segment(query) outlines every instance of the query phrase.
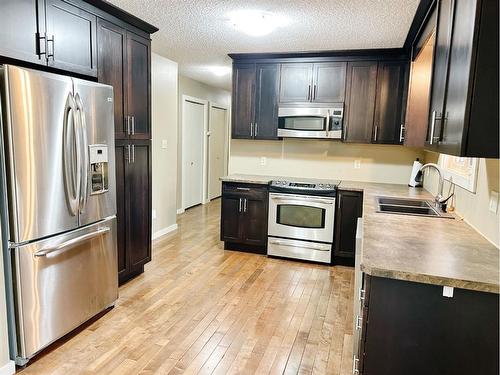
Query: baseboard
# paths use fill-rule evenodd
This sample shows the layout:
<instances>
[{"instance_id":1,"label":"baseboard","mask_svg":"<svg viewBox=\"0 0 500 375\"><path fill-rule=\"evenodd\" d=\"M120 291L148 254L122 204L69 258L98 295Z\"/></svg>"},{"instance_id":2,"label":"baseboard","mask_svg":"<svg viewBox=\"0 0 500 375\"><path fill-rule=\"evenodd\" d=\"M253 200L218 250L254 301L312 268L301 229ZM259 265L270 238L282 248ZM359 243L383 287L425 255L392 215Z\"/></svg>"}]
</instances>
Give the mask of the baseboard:
<instances>
[{"instance_id":1,"label":"baseboard","mask_svg":"<svg viewBox=\"0 0 500 375\"><path fill-rule=\"evenodd\" d=\"M171 232L176 230L178 228L178 224L174 224L170 226L162 229L153 233L152 239L154 240L159 238Z\"/></svg>"},{"instance_id":2,"label":"baseboard","mask_svg":"<svg viewBox=\"0 0 500 375\"><path fill-rule=\"evenodd\" d=\"M16 369L14 361L10 361L1 367L0 368L0 375L10 375L15 374Z\"/></svg>"},{"instance_id":3,"label":"baseboard","mask_svg":"<svg viewBox=\"0 0 500 375\"><path fill-rule=\"evenodd\" d=\"M185 212L185 209L183 208L179 208L181 209L177 209L177 214L181 214Z\"/></svg>"}]
</instances>

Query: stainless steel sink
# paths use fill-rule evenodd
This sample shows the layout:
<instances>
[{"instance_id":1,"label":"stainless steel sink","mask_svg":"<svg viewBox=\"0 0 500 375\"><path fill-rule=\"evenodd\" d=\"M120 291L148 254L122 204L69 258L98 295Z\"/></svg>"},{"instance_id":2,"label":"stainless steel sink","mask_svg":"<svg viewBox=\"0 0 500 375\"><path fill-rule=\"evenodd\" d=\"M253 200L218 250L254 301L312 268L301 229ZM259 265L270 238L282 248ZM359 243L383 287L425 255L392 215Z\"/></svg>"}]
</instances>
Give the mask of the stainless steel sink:
<instances>
[{"instance_id":1,"label":"stainless steel sink","mask_svg":"<svg viewBox=\"0 0 500 375\"><path fill-rule=\"evenodd\" d=\"M384 213L410 215L433 217L453 218L453 216L434 207L433 202L427 201L427 200L390 197L376 197L378 208L377 212Z\"/></svg>"}]
</instances>

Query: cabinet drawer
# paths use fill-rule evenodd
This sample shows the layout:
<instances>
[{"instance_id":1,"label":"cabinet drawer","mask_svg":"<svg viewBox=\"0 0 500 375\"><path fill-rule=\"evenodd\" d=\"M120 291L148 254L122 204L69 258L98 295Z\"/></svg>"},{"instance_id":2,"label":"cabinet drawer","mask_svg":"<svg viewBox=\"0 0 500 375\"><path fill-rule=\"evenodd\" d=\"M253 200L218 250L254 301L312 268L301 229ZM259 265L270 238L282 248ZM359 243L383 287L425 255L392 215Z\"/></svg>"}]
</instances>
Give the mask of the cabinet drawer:
<instances>
[{"instance_id":1,"label":"cabinet drawer","mask_svg":"<svg viewBox=\"0 0 500 375\"><path fill-rule=\"evenodd\" d=\"M267 199L267 194L268 190L267 185L246 184L236 183L223 183L223 187L222 189L223 195L230 194L236 194L245 195L246 197L250 197L257 199Z\"/></svg>"}]
</instances>

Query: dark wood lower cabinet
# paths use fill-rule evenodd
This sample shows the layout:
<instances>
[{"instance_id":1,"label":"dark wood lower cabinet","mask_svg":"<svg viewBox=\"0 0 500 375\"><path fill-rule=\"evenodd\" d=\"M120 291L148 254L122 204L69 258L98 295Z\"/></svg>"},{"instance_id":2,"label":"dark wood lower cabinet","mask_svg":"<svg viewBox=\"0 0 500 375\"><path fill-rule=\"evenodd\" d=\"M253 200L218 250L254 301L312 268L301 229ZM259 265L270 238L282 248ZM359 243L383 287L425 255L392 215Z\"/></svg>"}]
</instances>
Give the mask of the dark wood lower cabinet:
<instances>
[{"instance_id":1,"label":"dark wood lower cabinet","mask_svg":"<svg viewBox=\"0 0 500 375\"><path fill-rule=\"evenodd\" d=\"M335 240L333 256L334 256L333 263L354 266L355 256L355 241L358 218L362 216L363 198L363 193L356 191L338 190L337 195L337 207L335 221Z\"/></svg>"},{"instance_id":2,"label":"dark wood lower cabinet","mask_svg":"<svg viewBox=\"0 0 500 375\"><path fill-rule=\"evenodd\" d=\"M263 186L248 184L223 183L221 214L221 240L225 242L227 248L245 250L265 254L267 247L268 197L268 193L267 186ZM238 245L237 248L233 245Z\"/></svg>"},{"instance_id":3,"label":"dark wood lower cabinet","mask_svg":"<svg viewBox=\"0 0 500 375\"><path fill-rule=\"evenodd\" d=\"M357 326L361 326L364 332L360 335L354 335L361 338L360 351L354 355L359 358L358 369L362 375L468 375L472 374L495 375L499 373L499 295L495 294L454 288L452 297L444 297L442 286L375 277L365 275L365 302Z\"/></svg>"},{"instance_id":4,"label":"dark wood lower cabinet","mask_svg":"<svg viewBox=\"0 0 500 375\"><path fill-rule=\"evenodd\" d=\"M118 258L119 279L121 283L143 272L145 263L151 261L151 141L116 141L116 168L117 188Z\"/></svg>"}]
</instances>

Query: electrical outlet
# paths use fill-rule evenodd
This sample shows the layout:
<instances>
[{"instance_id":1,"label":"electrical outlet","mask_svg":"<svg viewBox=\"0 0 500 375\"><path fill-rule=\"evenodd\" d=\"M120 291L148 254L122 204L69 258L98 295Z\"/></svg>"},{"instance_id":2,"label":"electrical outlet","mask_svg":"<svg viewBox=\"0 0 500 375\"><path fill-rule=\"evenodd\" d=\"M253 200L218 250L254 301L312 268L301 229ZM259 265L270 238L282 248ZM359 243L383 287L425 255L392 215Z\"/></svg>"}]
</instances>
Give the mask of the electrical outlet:
<instances>
[{"instance_id":1,"label":"electrical outlet","mask_svg":"<svg viewBox=\"0 0 500 375\"><path fill-rule=\"evenodd\" d=\"M167 147L167 141L168 140L164 139L161 144L162 149L166 149Z\"/></svg>"},{"instance_id":2,"label":"electrical outlet","mask_svg":"<svg viewBox=\"0 0 500 375\"><path fill-rule=\"evenodd\" d=\"M154 208L152 211L152 219L155 220L156 218L156 211Z\"/></svg>"},{"instance_id":3,"label":"electrical outlet","mask_svg":"<svg viewBox=\"0 0 500 375\"><path fill-rule=\"evenodd\" d=\"M354 169L360 169L361 167L361 160L355 160L354 163Z\"/></svg>"},{"instance_id":4,"label":"electrical outlet","mask_svg":"<svg viewBox=\"0 0 500 375\"><path fill-rule=\"evenodd\" d=\"M267 164L267 158L265 157L261 157L260 160L260 165L262 166L266 166Z\"/></svg>"},{"instance_id":5,"label":"electrical outlet","mask_svg":"<svg viewBox=\"0 0 500 375\"><path fill-rule=\"evenodd\" d=\"M499 193L496 191L490 191L490 195L489 208L490 211L496 214L498 211Z\"/></svg>"}]
</instances>

